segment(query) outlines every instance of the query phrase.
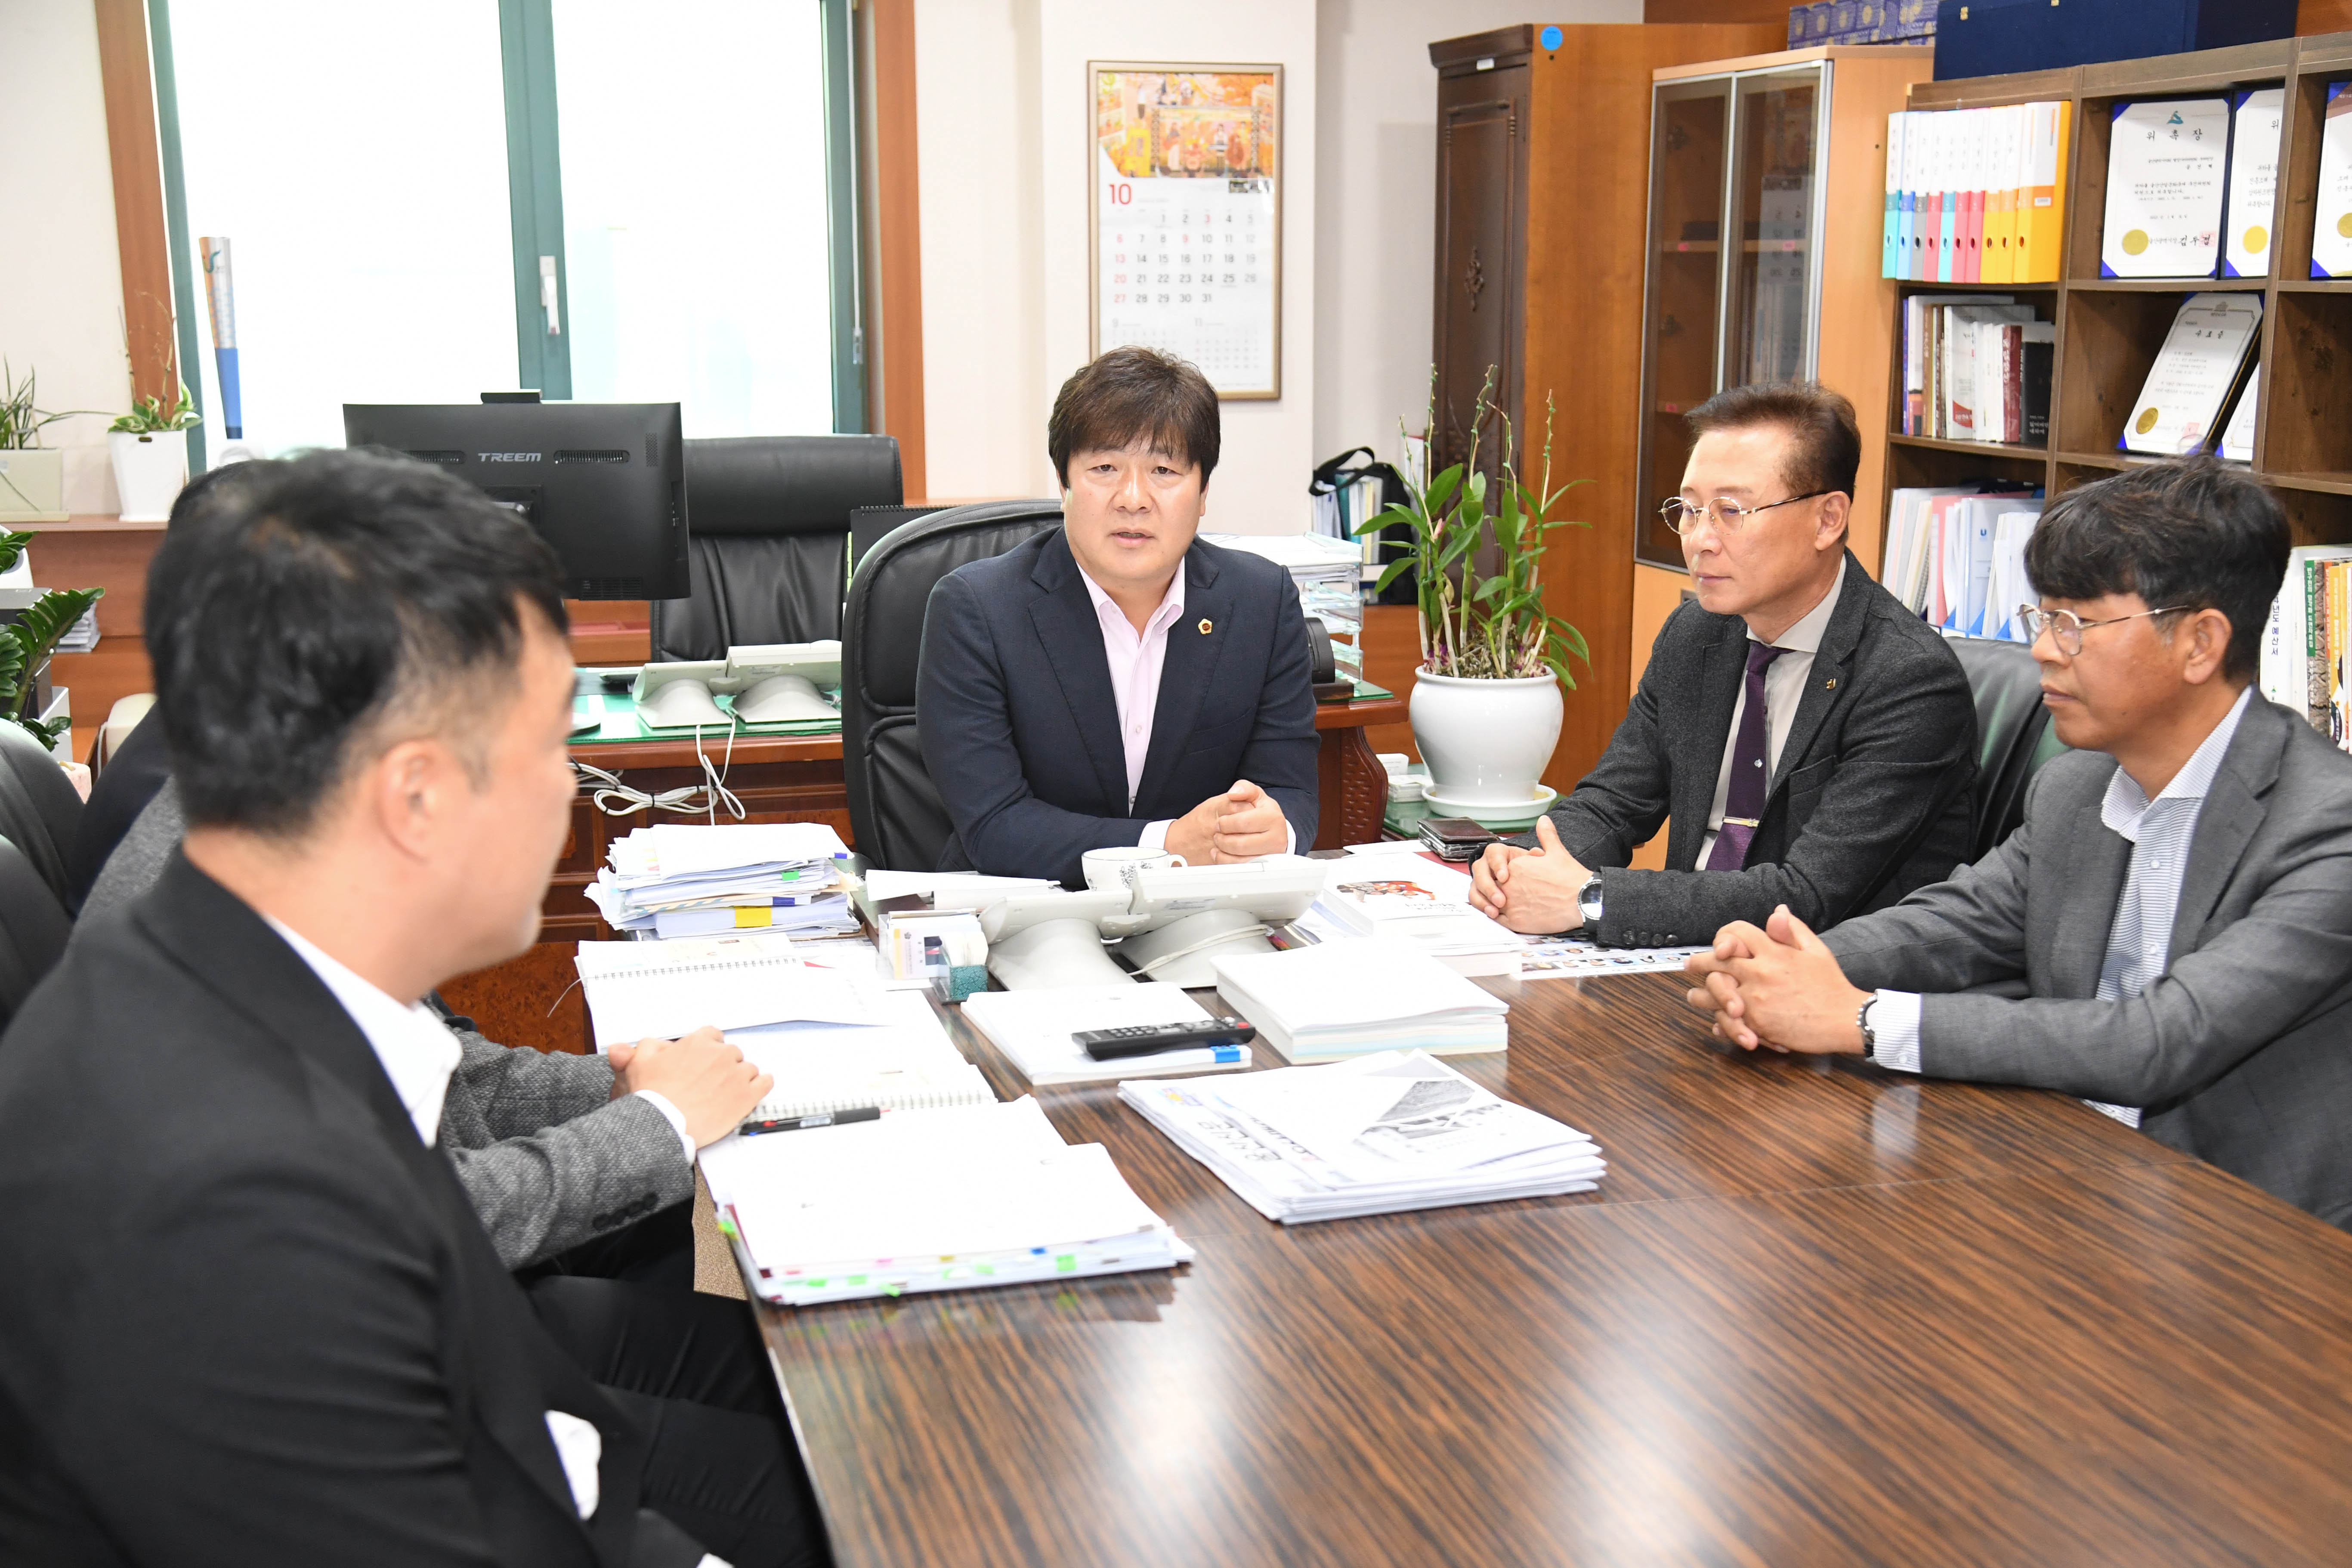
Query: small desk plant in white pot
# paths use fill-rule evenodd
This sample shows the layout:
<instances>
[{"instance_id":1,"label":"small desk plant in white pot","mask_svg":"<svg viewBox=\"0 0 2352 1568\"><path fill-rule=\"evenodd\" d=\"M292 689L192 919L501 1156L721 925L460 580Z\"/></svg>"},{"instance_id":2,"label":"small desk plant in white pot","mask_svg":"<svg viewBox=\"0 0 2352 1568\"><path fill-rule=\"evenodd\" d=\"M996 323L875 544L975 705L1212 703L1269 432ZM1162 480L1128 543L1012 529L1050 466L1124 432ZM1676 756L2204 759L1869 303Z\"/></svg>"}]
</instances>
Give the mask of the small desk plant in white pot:
<instances>
[{"instance_id":1,"label":"small desk plant in white pot","mask_svg":"<svg viewBox=\"0 0 2352 1568\"><path fill-rule=\"evenodd\" d=\"M158 394L137 400L131 412L118 417L109 428L109 445L117 484L121 518L126 521L167 521L172 504L189 480L185 431L200 421L184 385L168 407Z\"/></svg>"},{"instance_id":2,"label":"small desk plant in white pot","mask_svg":"<svg viewBox=\"0 0 2352 1568\"><path fill-rule=\"evenodd\" d=\"M1422 658L1408 709L1415 740L1433 781L1428 798L1433 811L1523 826L1557 797L1539 780L1556 745L1564 713L1560 685L1576 686L1568 660L1590 660L1586 641L1577 628L1544 606L1540 574L1549 534L1558 528L1590 525L1550 516L1562 497L1585 479L1550 489L1552 430L1549 396L1539 482L1532 489L1522 482L1510 421L1491 401L1496 374L1491 367L1475 409L1468 457L1431 478L1425 443L1415 472L1405 477L1409 500L1367 521L1360 535L1401 523L1411 530L1410 552L1390 564L1377 583L1383 589L1408 569L1417 573ZM1490 422L1499 427L1500 460L1494 478L1477 468L1479 440Z\"/></svg>"},{"instance_id":3,"label":"small desk plant in white pot","mask_svg":"<svg viewBox=\"0 0 2352 1568\"><path fill-rule=\"evenodd\" d=\"M62 450L39 446L40 434L45 426L69 416L42 410L36 405L36 374L30 369L20 382L5 363L0 362L0 530L12 522L68 521L63 502Z\"/></svg>"}]
</instances>

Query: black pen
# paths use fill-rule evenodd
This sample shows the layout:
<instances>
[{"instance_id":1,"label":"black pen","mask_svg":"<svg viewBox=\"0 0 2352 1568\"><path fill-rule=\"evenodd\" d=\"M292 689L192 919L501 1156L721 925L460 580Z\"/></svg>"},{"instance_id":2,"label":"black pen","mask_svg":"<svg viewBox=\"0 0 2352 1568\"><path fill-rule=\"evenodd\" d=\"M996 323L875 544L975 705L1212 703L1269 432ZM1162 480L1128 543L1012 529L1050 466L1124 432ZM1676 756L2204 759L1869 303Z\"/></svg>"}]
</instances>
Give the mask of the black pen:
<instances>
[{"instance_id":1,"label":"black pen","mask_svg":"<svg viewBox=\"0 0 2352 1568\"><path fill-rule=\"evenodd\" d=\"M775 1132L814 1129L833 1125L876 1121L884 1113L881 1107L866 1107L834 1112L817 1113L800 1117L745 1122L738 1130L746 1136Z\"/></svg>"}]
</instances>

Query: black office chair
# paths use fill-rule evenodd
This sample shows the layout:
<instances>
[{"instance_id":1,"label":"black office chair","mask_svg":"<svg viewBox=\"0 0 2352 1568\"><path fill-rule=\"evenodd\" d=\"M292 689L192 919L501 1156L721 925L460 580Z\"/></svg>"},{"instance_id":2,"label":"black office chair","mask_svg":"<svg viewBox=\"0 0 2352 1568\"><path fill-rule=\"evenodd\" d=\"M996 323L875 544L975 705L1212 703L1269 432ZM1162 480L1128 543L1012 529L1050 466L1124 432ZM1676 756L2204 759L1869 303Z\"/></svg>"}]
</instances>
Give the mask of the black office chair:
<instances>
[{"instance_id":1,"label":"black office chair","mask_svg":"<svg viewBox=\"0 0 2352 1568\"><path fill-rule=\"evenodd\" d=\"M1043 500L992 502L953 508L898 528L874 547L852 578L843 632L844 763L853 835L858 853L885 869L934 870L953 826L923 763L915 729L916 679L924 615L931 590L939 580L963 564L1003 553L1063 521L1058 501Z\"/></svg>"},{"instance_id":2,"label":"black office chair","mask_svg":"<svg viewBox=\"0 0 2352 1568\"><path fill-rule=\"evenodd\" d=\"M5 1028L37 984L63 955L72 927L63 905L24 853L5 837L0 837L0 1028Z\"/></svg>"},{"instance_id":3,"label":"black office chair","mask_svg":"<svg viewBox=\"0 0 2352 1568\"><path fill-rule=\"evenodd\" d=\"M902 504L903 488L898 445L893 437L852 435L687 440L684 444L689 534L690 599L653 601L650 612L652 658L664 661L724 658L730 647L829 639L840 636L851 511L857 507Z\"/></svg>"},{"instance_id":4,"label":"black office chair","mask_svg":"<svg viewBox=\"0 0 2352 1568\"><path fill-rule=\"evenodd\" d=\"M0 720L0 835L13 843L61 906L69 899L72 857L83 807L81 798L56 761L31 734L14 722Z\"/></svg>"},{"instance_id":5,"label":"black office chair","mask_svg":"<svg viewBox=\"0 0 2352 1568\"><path fill-rule=\"evenodd\" d=\"M2042 701L2038 667L2024 644L1961 637L1949 642L1967 674L1973 693L1979 739L1971 863L1997 847L2022 822L2027 787L2038 768L2066 748L2050 727L2048 710Z\"/></svg>"}]
</instances>

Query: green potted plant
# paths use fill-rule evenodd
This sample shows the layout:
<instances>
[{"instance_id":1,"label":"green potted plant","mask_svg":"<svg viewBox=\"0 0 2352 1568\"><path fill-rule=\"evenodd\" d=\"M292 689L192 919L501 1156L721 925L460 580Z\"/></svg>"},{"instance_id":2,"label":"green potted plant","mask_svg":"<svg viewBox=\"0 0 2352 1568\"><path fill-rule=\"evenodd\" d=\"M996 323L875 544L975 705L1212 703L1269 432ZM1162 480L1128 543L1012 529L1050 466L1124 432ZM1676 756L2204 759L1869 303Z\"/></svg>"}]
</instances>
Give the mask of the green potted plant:
<instances>
[{"instance_id":1,"label":"green potted plant","mask_svg":"<svg viewBox=\"0 0 2352 1568\"><path fill-rule=\"evenodd\" d=\"M1417 575L1422 658L1409 704L1415 740L1433 779L1428 799L1438 813L1469 816L1496 826L1530 822L1557 796L1539 782L1556 744L1564 711L1559 685L1576 686L1570 660L1590 660L1586 640L1574 626L1546 609L1542 595L1542 563L1553 530L1591 525L1551 516L1563 497L1585 479L1551 489L1552 406L1548 396L1540 477L1532 488L1523 482L1511 423L1493 401L1497 372L1491 366L1473 413L1471 447L1465 458L1431 476L1425 442L1404 468L1409 500L1368 521L1360 536L1396 523L1410 531L1410 551L1381 574L1381 589L1409 570ZM1500 459L1491 479L1477 464L1488 426L1497 427ZM1435 425L1433 374L1430 428Z\"/></svg>"},{"instance_id":2,"label":"green potted plant","mask_svg":"<svg viewBox=\"0 0 2352 1568\"><path fill-rule=\"evenodd\" d=\"M4 362L0 362L0 526L15 522L67 521L63 501L62 451L39 446L41 430L69 414L43 411L36 404L36 374L30 369L20 382Z\"/></svg>"},{"instance_id":3,"label":"green potted plant","mask_svg":"<svg viewBox=\"0 0 2352 1568\"><path fill-rule=\"evenodd\" d=\"M39 739L45 748L54 750L57 740L70 721L63 719L44 722L33 704L42 674L57 644L105 593L102 588L47 591L23 609L0 612L0 722L14 722ZM28 533L0 531L0 575L14 569L32 536Z\"/></svg>"},{"instance_id":4,"label":"green potted plant","mask_svg":"<svg viewBox=\"0 0 2352 1568\"><path fill-rule=\"evenodd\" d=\"M186 430L200 422L184 385L168 406L158 394L136 401L132 411L117 418L109 428L109 442L120 503L120 516L126 521L166 521L171 505L188 480Z\"/></svg>"}]
</instances>

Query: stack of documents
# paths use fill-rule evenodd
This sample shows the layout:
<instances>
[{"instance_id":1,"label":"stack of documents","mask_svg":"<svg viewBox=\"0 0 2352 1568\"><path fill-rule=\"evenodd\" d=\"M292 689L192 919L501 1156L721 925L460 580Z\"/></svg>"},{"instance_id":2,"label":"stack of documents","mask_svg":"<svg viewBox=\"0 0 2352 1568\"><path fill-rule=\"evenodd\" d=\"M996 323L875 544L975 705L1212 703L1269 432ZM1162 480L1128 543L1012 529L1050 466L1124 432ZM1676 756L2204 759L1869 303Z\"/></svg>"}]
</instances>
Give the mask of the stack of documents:
<instances>
[{"instance_id":1,"label":"stack of documents","mask_svg":"<svg viewBox=\"0 0 2352 1568\"><path fill-rule=\"evenodd\" d=\"M2040 496L2022 493L1986 494L1967 488L1899 489L1892 493L1888 522L1885 585L1912 610L1937 628L1964 635L2022 642L2027 640L2014 610L2037 597L2023 570L2023 552L2045 503Z\"/></svg>"},{"instance_id":2,"label":"stack of documents","mask_svg":"<svg viewBox=\"0 0 2352 1568\"><path fill-rule=\"evenodd\" d=\"M772 929L813 934L845 932L856 929L839 869L850 852L831 826L817 822L707 826L661 824L632 832L612 844L596 884L585 890L610 926L625 931L651 933L664 939L707 936L740 930Z\"/></svg>"},{"instance_id":3,"label":"stack of documents","mask_svg":"<svg viewBox=\"0 0 2352 1568\"><path fill-rule=\"evenodd\" d=\"M1256 554L1286 568L1298 592L1304 616L1321 620L1333 637L1351 640L1334 642L1334 654L1345 678L1360 678L1361 584L1364 563L1370 558L1366 542L1315 532L1273 535L1203 534L1203 541L1223 548Z\"/></svg>"},{"instance_id":4,"label":"stack of documents","mask_svg":"<svg viewBox=\"0 0 2352 1568\"><path fill-rule=\"evenodd\" d=\"M1393 941L1435 958L1460 975L1512 975L1519 972L1524 939L1480 912L1468 902L1473 879L1464 872L1415 853L1357 858L1336 862L1324 891L1303 924L1320 941L1371 938Z\"/></svg>"},{"instance_id":5,"label":"stack of documents","mask_svg":"<svg viewBox=\"0 0 2352 1568\"><path fill-rule=\"evenodd\" d=\"M962 1013L1034 1085L1093 1082L1181 1073L1242 1069L1252 1065L1252 1051L1247 1046L1184 1047L1150 1054L1096 1062L1073 1039L1076 1032L1128 1026L1204 1023L1211 1017L1183 989L1171 983L1151 982L1114 985L980 993L965 999Z\"/></svg>"},{"instance_id":6,"label":"stack of documents","mask_svg":"<svg viewBox=\"0 0 2352 1568\"><path fill-rule=\"evenodd\" d=\"M701 1151L700 1165L748 1281L762 1300L791 1306L1169 1268L1193 1256L1163 1220L1138 1198L1100 1144L1066 1145L1031 1098L1009 1103L950 1110L919 1111L804 1131L722 1139Z\"/></svg>"},{"instance_id":7,"label":"stack of documents","mask_svg":"<svg viewBox=\"0 0 2352 1568\"><path fill-rule=\"evenodd\" d=\"M1122 1082L1119 1096L1265 1216L1286 1224L1592 1190L1606 1169L1598 1147L1586 1133L1497 1097L1421 1052L1391 1052L1323 1068L1297 1068L1227 1079Z\"/></svg>"},{"instance_id":8,"label":"stack of documents","mask_svg":"<svg viewBox=\"0 0 2352 1568\"><path fill-rule=\"evenodd\" d=\"M1291 1062L1324 1061L1393 1049L1414 1049L1442 1055L1506 1050L1507 1005L1429 955L1397 942L1370 939L1278 952L1214 956L1220 994L1258 1029L1260 1037Z\"/></svg>"},{"instance_id":9,"label":"stack of documents","mask_svg":"<svg viewBox=\"0 0 2352 1568\"><path fill-rule=\"evenodd\" d=\"M801 956L786 938L762 932L754 936L657 943L582 942L577 959L598 1050L646 1038L675 1038L703 1026L716 1026L775 1083L766 1099L746 1119L746 1126L864 1110L911 1110L995 1103L985 1078L959 1053L921 994L889 991L866 961L837 966Z\"/></svg>"}]
</instances>

